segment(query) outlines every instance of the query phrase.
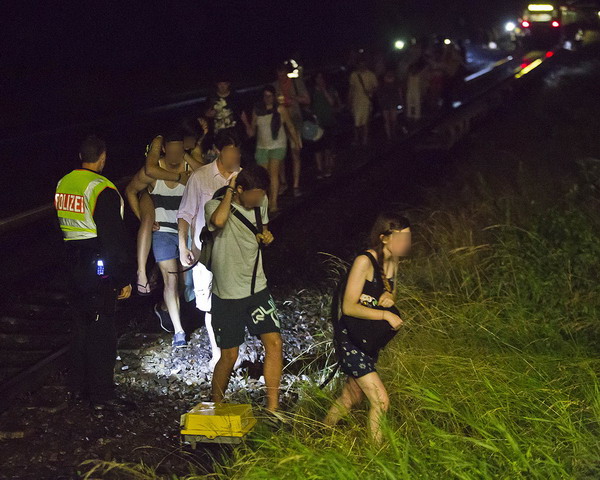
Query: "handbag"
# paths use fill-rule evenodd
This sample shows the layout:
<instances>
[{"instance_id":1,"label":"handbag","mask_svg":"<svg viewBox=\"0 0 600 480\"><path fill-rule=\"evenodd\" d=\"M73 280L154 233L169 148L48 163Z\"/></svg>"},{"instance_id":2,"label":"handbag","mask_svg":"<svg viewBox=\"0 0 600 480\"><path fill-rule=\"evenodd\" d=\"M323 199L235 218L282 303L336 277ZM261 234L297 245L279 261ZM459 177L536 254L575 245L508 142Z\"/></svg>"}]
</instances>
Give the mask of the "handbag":
<instances>
[{"instance_id":1,"label":"handbag","mask_svg":"<svg viewBox=\"0 0 600 480\"><path fill-rule=\"evenodd\" d=\"M323 137L324 133L323 128L319 124L316 115L310 113L303 121L302 126L302 130L301 135L303 139L308 141L315 142L319 140Z\"/></svg>"},{"instance_id":2,"label":"handbag","mask_svg":"<svg viewBox=\"0 0 600 480\"><path fill-rule=\"evenodd\" d=\"M324 130L319 124L318 120L315 114L311 112L309 108L301 105L300 110L302 117L302 126L300 134L303 139L311 142L315 142L321 139L324 134ZM298 96L298 91L295 79L293 79L292 83L296 96Z\"/></svg>"}]
</instances>

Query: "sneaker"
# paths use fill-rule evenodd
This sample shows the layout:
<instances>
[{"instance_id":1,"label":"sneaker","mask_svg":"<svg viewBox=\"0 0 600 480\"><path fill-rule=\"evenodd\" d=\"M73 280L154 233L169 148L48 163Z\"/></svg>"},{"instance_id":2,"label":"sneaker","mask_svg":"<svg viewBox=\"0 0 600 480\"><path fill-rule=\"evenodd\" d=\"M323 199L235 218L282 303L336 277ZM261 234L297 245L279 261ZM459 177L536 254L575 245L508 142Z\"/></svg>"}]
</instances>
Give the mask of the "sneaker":
<instances>
[{"instance_id":1,"label":"sneaker","mask_svg":"<svg viewBox=\"0 0 600 480\"><path fill-rule=\"evenodd\" d=\"M301 197L303 193L301 189L298 187L294 187L293 190L293 196L296 198Z\"/></svg>"},{"instance_id":2,"label":"sneaker","mask_svg":"<svg viewBox=\"0 0 600 480\"><path fill-rule=\"evenodd\" d=\"M174 332L173 324L168 311L162 310L158 302L154 307L154 312L158 318L162 329L170 333Z\"/></svg>"},{"instance_id":3,"label":"sneaker","mask_svg":"<svg viewBox=\"0 0 600 480\"><path fill-rule=\"evenodd\" d=\"M178 348L185 347L187 346L187 342L185 336L185 332L179 332L174 334L173 341L173 347Z\"/></svg>"}]
</instances>

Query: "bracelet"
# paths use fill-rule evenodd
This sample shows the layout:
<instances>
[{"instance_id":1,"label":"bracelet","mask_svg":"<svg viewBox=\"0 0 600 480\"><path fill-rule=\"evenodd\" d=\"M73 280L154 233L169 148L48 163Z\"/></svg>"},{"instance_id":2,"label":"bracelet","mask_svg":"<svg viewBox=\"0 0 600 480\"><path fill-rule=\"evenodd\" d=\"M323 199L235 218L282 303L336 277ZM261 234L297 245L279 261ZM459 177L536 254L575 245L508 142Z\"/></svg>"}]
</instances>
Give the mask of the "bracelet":
<instances>
[{"instance_id":1,"label":"bracelet","mask_svg":"<svg viewBox=\"0 0 600 480\"><path fill-rule=\"evenodd\" d=\"M235 192L235 189L232 187L228 185L227 188L228 191L229 189L232 193Z\"/></svg>"}]
</instances>

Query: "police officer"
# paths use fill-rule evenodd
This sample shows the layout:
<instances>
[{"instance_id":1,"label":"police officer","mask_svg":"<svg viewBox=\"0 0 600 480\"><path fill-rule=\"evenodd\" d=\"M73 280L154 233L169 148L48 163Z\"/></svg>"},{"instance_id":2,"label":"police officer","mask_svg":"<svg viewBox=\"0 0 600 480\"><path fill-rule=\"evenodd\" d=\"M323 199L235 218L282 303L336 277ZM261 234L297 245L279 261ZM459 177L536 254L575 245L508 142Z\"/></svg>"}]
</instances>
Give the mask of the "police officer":
<instances>
[{"instance_id":1,"label":"police officer","mask_svg":"<svg viewBox=\"0 0 600 480\"><path fill-rule=\"evenodd\" d=\"M65 259L71 272L74 303L77 314L76 324L77 332L73 349L71 388L73 397L78 400L88 399L95 410L123 410L133 408L135 404L116 397L113 377L116 358L116 332L114 318L117 301L128 298L131 293L130 279L135 271L125 246L128 244L123 222L124 202L115 185L101 174L106 162L106 143L93 134L81 143L79 154L83 168L74 170L58 182L55 198L55 207L65 243L66 253Z\"/></svg>"}]
</instances>

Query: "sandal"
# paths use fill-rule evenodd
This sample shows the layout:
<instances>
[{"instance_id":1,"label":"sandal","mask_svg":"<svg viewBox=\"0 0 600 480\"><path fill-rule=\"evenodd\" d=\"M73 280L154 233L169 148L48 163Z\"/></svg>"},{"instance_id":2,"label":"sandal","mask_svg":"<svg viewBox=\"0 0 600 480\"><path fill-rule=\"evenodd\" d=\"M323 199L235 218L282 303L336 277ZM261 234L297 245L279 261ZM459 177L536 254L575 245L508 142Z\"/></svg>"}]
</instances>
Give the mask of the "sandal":
<instances>
[{"instance_id":1,"label":"sandal","mask_svg":"<svg viewBox=\"0 0 600 480\"><path fill-rule=\"evenodd\" d=\"M138 283L137 286L137 292L139 296L150 296L151 294L151 289L149 283L147 281L145 285ZM141 291L141 289L143 289L146 291Z\"/></svg>"}]
</instances>

